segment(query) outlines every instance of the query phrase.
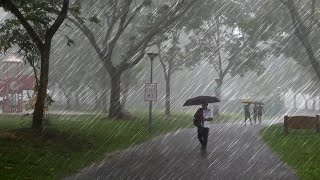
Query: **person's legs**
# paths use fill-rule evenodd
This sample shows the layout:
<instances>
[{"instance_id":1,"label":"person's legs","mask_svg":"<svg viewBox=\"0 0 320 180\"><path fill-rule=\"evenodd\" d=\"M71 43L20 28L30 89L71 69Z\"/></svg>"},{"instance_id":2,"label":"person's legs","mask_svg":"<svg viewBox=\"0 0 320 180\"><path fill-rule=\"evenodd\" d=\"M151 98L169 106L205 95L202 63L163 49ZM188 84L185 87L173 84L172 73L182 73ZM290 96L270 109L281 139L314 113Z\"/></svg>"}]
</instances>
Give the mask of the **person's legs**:
<instances>
[{"instance_id":1,"label":"person's legs","mask_svg":"<svg viewBox=\"0 0 320 180\"><path fill-rule=\"evenodd\" d=\"M246 125L246 120L249 119L250 123L251 124L252 124L251 119L250 113L246 113L245 116L245 123Z\"/></svg>"},{"instance_id":2,"label":"person's legs","mask_svg":"<svg viewBox=\"0 0 320 180\"><path fill-rule=\"evenodd\" d=\"M245 114L245 120L244 121L246 126L247 117L248 119L247 114Z\"/></svg>"},{"instance_id":3,"label":"person's legs","mask_svg":"<svg viewBox=\"0 0 320 180\"><path fill-rule=\"evenodd\" d=\"M203 147L204 142L203 133L203 128L202 127L198 127L198 138L201 145Z\"/></svg>"},{"instance_id":4,"label":"person's legs","mask_svg":"<svg viewBox=\"0 0 320 180\"><path fill-rule=\"evenodd\" d=\"M203 149L205 150L207 146L208 137L209 133L209 128L203 128L203 139L204 137Z\"/></svg>"}]
</instances>

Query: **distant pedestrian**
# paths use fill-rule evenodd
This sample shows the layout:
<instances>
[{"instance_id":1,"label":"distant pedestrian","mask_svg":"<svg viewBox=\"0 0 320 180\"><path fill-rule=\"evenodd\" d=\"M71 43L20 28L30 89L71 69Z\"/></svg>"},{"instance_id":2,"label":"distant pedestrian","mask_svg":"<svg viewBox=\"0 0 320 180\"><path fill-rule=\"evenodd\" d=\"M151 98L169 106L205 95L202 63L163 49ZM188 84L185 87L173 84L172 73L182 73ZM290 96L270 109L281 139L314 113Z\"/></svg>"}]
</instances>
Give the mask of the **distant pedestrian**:
<instances>
[{"instance_id":1,"label":"distant pedestrian","mask_svg":"<svg viewBox=\"0 0 320 180\"><path fill-rule=\"evenodd\" d=\"M208 104L203 104L201 109L200 107L197 112L194 115L195 120L199 122L198 126L197 124L198 132L198 138L200 142L202 151L205 151L207 147L208 135L209 135L210 121L214 120L213 119L213 112L209 109L208 108Z\"/></svg>"},{"instance_id":2,"label":"distant pedestrian","mask_svg":"<svg viewBox=\"0 0 320 180\"><path fill-rule=\"evenodd\" d=\"M253 118L255 125L258 117L258 110L259 108L257 104L254 104L253 111Z\"/></svg>"},{"instance_id":3,"label":"distant pedestrian","mask_svg":"<svg viewBox=\"0 0 320 180\"><path fill-rule=\"evenodd\" d=\"M251 120L250 121L251 126L252 125L250 111L250 103L249 103L245 105L244 106L245 120L245 126L246 124L247 119Z\"/></svg>"},{"instance_id":4,"label":"distant pedestrian","mask_svg":"<svg viewBox=\"0 0 320 180\"><path fill-rule=\"evenodd\" d=\"M262 116L265 112L262 105L259 105L258 108L258 118L260 125L262 121Z\"/></svg>"}]
</instances>

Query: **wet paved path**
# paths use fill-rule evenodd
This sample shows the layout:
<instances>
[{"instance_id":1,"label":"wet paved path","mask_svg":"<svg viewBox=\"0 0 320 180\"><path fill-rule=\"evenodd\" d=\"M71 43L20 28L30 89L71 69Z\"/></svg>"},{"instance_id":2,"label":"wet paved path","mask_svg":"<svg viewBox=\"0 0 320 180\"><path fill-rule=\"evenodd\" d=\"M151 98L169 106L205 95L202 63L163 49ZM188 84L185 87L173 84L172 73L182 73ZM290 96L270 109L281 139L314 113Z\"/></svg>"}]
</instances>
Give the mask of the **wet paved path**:
<instances>
[{"instance_id":1,"label":"wet paved path","mask_svg":"<svg viewBox=\"0 0 320 180\"><path fill-rule=\"evenodd\" d=\"M259 132L263 127L262 125L246 126L242 124L228 123L213 125L209 133L209 137L207 153L201 153L199 144L196 135L196 128L183 130L153 139L153 140L133 148L116 153L109 157L102 163L91 166L77 174L66 179L129 179L146 180L161 179L165 180L170 179L194 180L203 179L227 179L225 180L240 179L244 180L251 179L257 180L260 179L288 179L292 180L297 179L293 171L280 161L262 141Z\"/></svg>"}]
</instances>

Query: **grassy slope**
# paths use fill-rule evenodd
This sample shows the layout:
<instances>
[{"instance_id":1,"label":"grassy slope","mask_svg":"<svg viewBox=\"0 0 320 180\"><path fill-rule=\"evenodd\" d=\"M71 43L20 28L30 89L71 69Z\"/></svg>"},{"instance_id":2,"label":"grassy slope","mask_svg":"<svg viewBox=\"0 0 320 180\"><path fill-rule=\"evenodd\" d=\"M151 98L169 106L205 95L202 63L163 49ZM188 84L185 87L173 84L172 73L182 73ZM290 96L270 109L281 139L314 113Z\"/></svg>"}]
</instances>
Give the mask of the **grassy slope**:
<instances>
[{"instance_id":1,"label":"grassy slope","mask_svg":"<svg viewBox=\"0 0 320 180\"><path fill-rule=\"evenodd\" d=\"M37 134L25 128L30 123L30 119L13 116L0 116L0 179L36 179L57 179L74 172L96 161L103 159L107 153L126 148L133 145L138 144L158 135L181 128L188 127L192 127L192 122L189 115L174 115L172 118L168 119L158 114L153 117L153 131L150 135L147 130L148 124L148 119L146 114L140 114L129 120L121 120L113 121L105 119L101 116L88 115L74 116L76 115L56 116L51 116L50 126L44 130L42 134Z\"/></svg>"},{"instance_id":2,"label":"grassy slope","mask_svg":"<svg viewBox=\"0 0 320 180\"><path fill-rule=\"evenodd\" d=\"M267 128L262 131L263 138L266 142L280 157L284 161L290 166L294 168L301 179L320 179L320 134L315 132L314 130L291 130L289 135L285 136L283 133L283 125L274 125Z\"/></svg>"},{"instance_id":3,"label":"grassy slope","mask_svg":"<svg viewBox=\"0 0 320 180\"><path fill-rule=\"evenodd\" d=\"M23 179L57 179L74 172L92 163L104 158L107 153L126 148L133 145L141 143L155 136L179 129L179 128L192 127L192 114L187 114L179 113L168 119L158 112L154 112L152 130L152 134L148 133L148 113L135 113L135 116L128 120L121 120L113 121L106 119L100 115L68 115L50 116L50 126L41 134L37 134L27 129L30 125L31 119L26 117L0 115L0 179L14 179L17 177ZM223 122L227 120L237 119L240 115L236 114L224 114L215 122Z\"/></svg>"}]
</instances>

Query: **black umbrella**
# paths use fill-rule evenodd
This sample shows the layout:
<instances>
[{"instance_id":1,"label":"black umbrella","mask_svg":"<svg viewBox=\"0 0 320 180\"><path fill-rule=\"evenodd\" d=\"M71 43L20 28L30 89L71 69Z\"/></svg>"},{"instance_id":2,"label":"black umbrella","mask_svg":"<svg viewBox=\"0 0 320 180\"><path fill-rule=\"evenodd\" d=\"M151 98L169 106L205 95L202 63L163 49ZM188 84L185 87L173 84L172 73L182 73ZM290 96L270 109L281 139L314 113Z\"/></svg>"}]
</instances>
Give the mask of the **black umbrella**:
<instances>
[{"instance_id":1,"label":"black umbrella","mask_svg":"<svg viewBox=\"0 0 320 180\"><path fill-rule=\"evenodd\" d=\"M219 102L221 101L217 98L212 96L198 96L187 100L183 105L184 106L200 105L204 104L213 103Z\"/></svg>"}]
</instances>

